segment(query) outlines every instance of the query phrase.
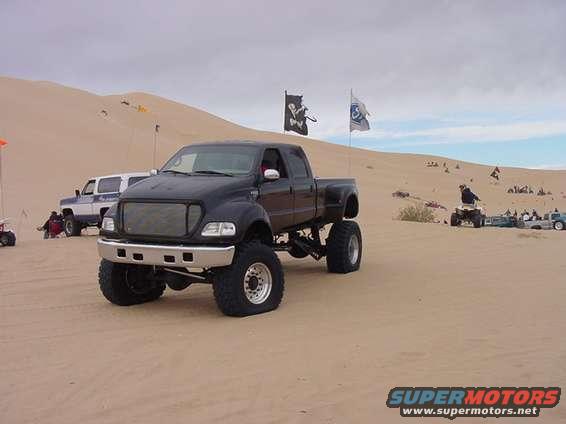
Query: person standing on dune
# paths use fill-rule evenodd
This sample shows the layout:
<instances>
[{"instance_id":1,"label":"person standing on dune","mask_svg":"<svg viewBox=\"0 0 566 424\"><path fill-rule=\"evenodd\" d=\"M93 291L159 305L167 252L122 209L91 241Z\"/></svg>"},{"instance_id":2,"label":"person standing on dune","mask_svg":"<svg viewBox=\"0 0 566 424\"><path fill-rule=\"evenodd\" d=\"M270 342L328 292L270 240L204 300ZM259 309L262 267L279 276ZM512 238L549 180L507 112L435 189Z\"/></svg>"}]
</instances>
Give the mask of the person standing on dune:
<instances>
[{"instance_id":1,"label":"person standing on dune","mask_svg":"<svg viewBox=\"0 0 566 424\"><path fill-rule=\"evenodd\" d=\"M473 193L470 188L463 184L459 186L459 187L461 194L461 200L463 204L467 204L474 205L476 201L481 201L478 196Z\"/></svg>"}]
</instances>

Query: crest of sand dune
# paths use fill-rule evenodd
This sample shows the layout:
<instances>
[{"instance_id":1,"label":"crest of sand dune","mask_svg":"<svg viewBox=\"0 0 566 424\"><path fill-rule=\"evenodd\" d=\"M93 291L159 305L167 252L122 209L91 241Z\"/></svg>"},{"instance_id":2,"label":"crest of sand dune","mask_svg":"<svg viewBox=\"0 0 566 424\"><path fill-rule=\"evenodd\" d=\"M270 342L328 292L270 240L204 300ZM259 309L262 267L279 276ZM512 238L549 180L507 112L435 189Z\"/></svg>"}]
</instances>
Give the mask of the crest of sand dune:
<instances>
[{"instance_id":1,"label":"crest of sand dune","mask_svg":"<svg viewBox=\"0 0 566 424\"><path fill-rule=\"evenodd\" d=\"M184 145L199 141L238 139L291 142L301 144L305 149L318 176L344 176L347 172L348 148L302 137L253 130L232 123L200 110L155 96L142 93L102 96L48 82L34 82L0 77L0 135L11 142L4 150L4 180L7 214L17 222L23 208L30 216L21 222L20 232L25 239L39 236L29 231L42 222L50 210L57 209L59 199L73 195L75 188L82 188L88 177L131 171L145 171L152 168L153 141L155 124L160 123L157 164L161 165L175 151ZM536 208L540 213L554 207L566 208L566 171L548 171L502 168L501 180L496 186L490 174L493 168L421 155L390 154L352 148L352 174L358 181L363 201L367 205L372 214L384 219L391 218L404 203L391 199L390 193L399 189L426 200L434 200L452 209L458 201L458 184L467 183L480 195L488 212L501 213L508 208L520 210ZM526 184L552 191L554 195L545 197L509 195L505 192L509 186ZM440 168L426 168L425 162L434 160L441 164ZM451 173L444 173L442 165L445 161ZM137 112L139 104L146 108L148 112ZM486 144L486 158L489 158L489 148ZM439 218L445 218L448 214L439 214ZM122 104L126 99L131 105Z\"/></svg>"},{"instance_id":2,"label":"crest of sand dune","mask_svg":"<svg viewBox=\"0 0 566 424\"><path fill-rule=\"evenodd\" d=\"M155 122L160 124L158 162L163 163L179 146L204 140L243 139L299 143L305 148L316 173L321 176L343 176L347 173L348 148L310 139L248 129L192 107L140 92L101 96L51 83L0 78L0 137L11 143L3 150L7 213L19 226L17 247L0 249L1 346L0 421L8 423L170 422L189 423L222 422L406 422L384 404L392 386L560 386L566 383L564 367L566 320L564 302L566 296L564 251L566 232L547 231L536 237L524 230L452 228L445 225L404 223L392 219L399 208L417 200L392 198L391 193L400 189L424 200L434 200L451 210L458 202L458 184L467 182L481 198L489 213L528 209L542 213L556 207L566 211L566 172L503 168L498 185L490 176L492 167L427 156L352 150L352 173L359 185L364 249L361 271L347 275L326 274L324 261L294 260L282 254L287 289L281 307L273 313L242 319L223 318L216 308L209 286L201 285L179 293L168 290L163 298L151 304L122 308L109 305L98 292L95 236L43 241L33 228L42 223L61 198L70 196L91 176L151 169ZM514 195L505 193L509 186L526 184L554 192L552 196ZM540 422L564 422L566 416L562 407L541 412ZM426 168L427 161L438 161L440 168ZM449 212L439 211L436 218L446 220ZM30 217L20 219L22 208ZM443 161L451 172L443 172Z\"/></svg>"}]
</instances>

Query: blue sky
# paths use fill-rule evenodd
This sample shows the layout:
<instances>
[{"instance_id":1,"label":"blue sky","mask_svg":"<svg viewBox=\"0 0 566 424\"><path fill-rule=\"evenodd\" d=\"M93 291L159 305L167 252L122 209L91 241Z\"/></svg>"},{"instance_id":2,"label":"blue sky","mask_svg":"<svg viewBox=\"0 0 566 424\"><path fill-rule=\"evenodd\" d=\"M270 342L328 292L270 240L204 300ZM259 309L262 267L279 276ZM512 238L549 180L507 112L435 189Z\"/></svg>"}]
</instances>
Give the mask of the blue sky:
<instances>
[{"instance_id":1,"label":"blue sky","mask_svg":"<svg viewBox=\"0 0 566 424\"><path fill-rule=\"evenodd\" d=\"M514 114L507 112L475 113L469 111L465 113L415 119L382 121L370 118L372 130L362 133L356 131L352 133L352 146L387 152L416 153L435 155L484 164L549 169L566 169L566 114L551 111ZM339 144L348 144L348 138L347 134L328 135L327 140Z\"/></svg>"}]
</instances>

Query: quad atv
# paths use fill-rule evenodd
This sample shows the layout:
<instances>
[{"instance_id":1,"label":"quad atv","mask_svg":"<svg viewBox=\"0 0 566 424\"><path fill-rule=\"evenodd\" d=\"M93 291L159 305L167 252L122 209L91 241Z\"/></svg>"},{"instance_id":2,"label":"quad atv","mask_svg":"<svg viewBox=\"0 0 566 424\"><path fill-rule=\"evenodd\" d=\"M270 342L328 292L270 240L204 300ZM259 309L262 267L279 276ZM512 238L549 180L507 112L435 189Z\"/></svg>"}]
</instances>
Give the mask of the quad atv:
<instances>
[{"instance_id":1,"label":"quad atv","mask_svg":"<svg viewBox=\"0 0 566 424\"><path fill-rule=\"evenodd\" d=\"M6 219L1 219L0 222L0 246L15 246L16 241L16 237L13 231L11 231L6 228L8 220Z\"/></svg>"},{"instance_id":2,"label":"quad atv","mask_svg":"<svg viewBox=\"0 0 566 424\"><path fill-rule=\"evenodd\" d=\"M455 212L452 213L450 223L452 227L460 226L463 222L467 222L473 224L474 228L479 228L485 225L485 221L486 217L483 208L474 204L462 204L455 209Z\"/></svg>"}]
</instances>

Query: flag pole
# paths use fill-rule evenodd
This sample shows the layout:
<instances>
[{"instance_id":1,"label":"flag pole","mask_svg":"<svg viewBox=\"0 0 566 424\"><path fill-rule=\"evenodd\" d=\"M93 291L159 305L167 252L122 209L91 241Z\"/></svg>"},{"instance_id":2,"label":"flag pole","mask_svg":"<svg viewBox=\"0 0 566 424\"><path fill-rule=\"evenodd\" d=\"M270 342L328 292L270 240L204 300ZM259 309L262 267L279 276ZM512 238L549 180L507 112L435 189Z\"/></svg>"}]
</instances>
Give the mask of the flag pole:
<instances>
[{"instance_id":1,"label":"flag pole","mask_svg":"<svg viewBox=\"0 0 566 424\"><path fill-rule=\"evenodd\" d=\"M157 123L156 122L154 129L153 156L153 164L152 168L155 169L156 169L156 155L157 145L158 129L159 127Z\"/></svg>"},{"instance_id":2,"label":"flag pole","mask_svg":"<svg viewBox=\"0 0 566 424\"><path fill-rule=\"evenodd\" d=\"M283 129L282 133L285 134L285 112L286 104L287 90L285 90L284 93L284 100L283 117Z\"/></svg>"},{"instance_id":3,"label":"flag pole","mask_svg":"<svg viewBox=\"0 0 566 424\"><path fill-rule=\"evenodd\" d=\"M351 136L352 132L351 127L351 112L352 98L353 94L352 93L352 89L350 89L350 99L348 109L348 126L349 136L348 157L348 176L352 175L351 174Z\"/></svg>"},{"instance_id":4,"label":"flag pole","mask_svg":"<svg viewBox=\"0 0 566 424\"><path fill-rule=\"evenodd\" d=\"M2 158L2 146L0 146L0 192L1 212L1 217L5 218L5 200L4 191L3 180L2 175L3 177Z\"/></svg>"}]
</instances>

